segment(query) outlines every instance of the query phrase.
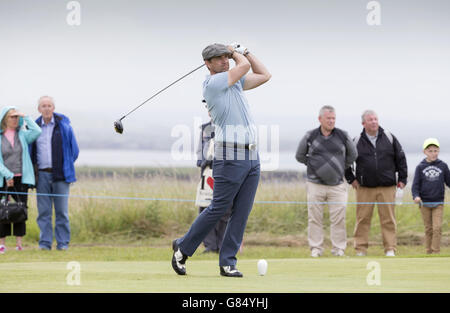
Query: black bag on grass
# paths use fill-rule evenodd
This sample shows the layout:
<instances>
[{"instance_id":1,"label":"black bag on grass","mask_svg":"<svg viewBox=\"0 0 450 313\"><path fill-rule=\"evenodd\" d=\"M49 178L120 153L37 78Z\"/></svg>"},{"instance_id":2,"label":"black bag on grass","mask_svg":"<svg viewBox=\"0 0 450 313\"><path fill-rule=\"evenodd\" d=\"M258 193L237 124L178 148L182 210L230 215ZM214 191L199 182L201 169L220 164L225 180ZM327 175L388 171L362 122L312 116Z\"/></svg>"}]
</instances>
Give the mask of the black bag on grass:
<instances>
[{"instance_id":1,"label":"black bag on grass","mask_svg":"<svg viewBox=\"0 0 450 313\"><path fill-rule=\"evenodd\" d=\"M21 202L10 202L7 200L0 200L0 223L4 224L13 223L25 222L28 217L27 207L25 203Z\"/></svg>"}]
</instances>

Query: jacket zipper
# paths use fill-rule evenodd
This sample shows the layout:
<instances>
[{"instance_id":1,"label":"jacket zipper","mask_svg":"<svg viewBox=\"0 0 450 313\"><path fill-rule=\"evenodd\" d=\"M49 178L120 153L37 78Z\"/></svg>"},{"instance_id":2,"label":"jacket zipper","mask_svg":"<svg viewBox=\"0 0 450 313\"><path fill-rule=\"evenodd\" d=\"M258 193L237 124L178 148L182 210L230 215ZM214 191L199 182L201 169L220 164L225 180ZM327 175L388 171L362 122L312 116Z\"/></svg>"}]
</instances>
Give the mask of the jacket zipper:
<instances>
[{"instance_id":1,"label":"jacket zipper","mask_svg":"<svg viewBox=\"0 0 450 313\"><path fill-rule=\"evenodd\" d=\"M378 168L377 155L376 150L374 153L375 160L375 164L376 172L378 172Z\"/></svg>"}]
</instances>

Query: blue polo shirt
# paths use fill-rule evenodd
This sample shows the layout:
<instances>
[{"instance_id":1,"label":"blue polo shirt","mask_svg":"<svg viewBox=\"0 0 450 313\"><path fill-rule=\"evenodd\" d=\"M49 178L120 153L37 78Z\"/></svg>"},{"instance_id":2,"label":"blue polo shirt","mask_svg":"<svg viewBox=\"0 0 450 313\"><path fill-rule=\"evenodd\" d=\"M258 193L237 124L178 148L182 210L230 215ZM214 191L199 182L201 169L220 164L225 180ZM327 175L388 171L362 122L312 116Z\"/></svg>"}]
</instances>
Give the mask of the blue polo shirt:
<instances>
[{"instance_id":1,"label":"blue polo shirt","mask_svg":"<svg viewBox=\"0 0 450 313\"><path fill-rule=\"evenodd\" d=\"M215 126L215 141L219 143L222 142L245 144L256 143L257 139L257 135L256 126L251 116L249 106L243 92L243 88L245 80L245 76L243 77L232 86L228 86L228 71L216 74L207 76L203 84L203 95L210 113L212 121Z\"/></svg>"}]
</instances>

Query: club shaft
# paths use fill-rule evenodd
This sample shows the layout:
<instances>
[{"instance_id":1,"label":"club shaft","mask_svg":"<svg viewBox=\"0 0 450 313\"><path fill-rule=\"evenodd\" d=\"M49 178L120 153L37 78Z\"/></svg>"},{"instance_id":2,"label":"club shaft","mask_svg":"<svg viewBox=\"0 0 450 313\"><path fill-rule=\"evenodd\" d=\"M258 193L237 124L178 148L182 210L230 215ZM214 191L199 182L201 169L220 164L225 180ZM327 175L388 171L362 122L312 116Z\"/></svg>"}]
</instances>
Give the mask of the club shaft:
<instances>
[{"instance_id":1,"label":"club shaft","mask_svg":"<svg viewBox=\"0 0 450 313\"><path fill-rule=\"evenodd\" d=\"M181 77L162 89L153 95L138 106L133 109L124 115L120 120L124 119L127 116L136 110L149 101L167 89L173 85L187 76L191 74L206 65L204 63L193 70L186 74Z\"/></svg>"}]
</instances>

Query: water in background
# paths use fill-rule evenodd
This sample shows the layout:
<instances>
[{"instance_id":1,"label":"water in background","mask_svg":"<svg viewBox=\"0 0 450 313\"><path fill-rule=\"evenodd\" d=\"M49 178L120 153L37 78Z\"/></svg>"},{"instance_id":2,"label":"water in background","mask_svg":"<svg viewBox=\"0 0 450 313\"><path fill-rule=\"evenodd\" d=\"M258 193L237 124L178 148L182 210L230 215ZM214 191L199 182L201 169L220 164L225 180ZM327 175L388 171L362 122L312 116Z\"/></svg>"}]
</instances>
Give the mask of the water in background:
<instances>
[{"instance_id":1,"label":"water in background","mask_svg":"<svg viewBox=\"0 0 450 313\"><path fill-rule=\"evenodd\" d=\"M135 150L81 150L76 165L79 166L123 167L196 167L196 155L172 156L171 151ZM282 151L278 154L260 154L261 164L263 171L283 170L292 170L305 171L306 167L302 164L298 163L295 158L295 151L291 152ZM421 161L425 157L421 152L415 153L407 154L408 170L410 173L414 173L415 168ZM450 153L440 153L440 159L450 164Z\"/></svg>"}]
</instances>

